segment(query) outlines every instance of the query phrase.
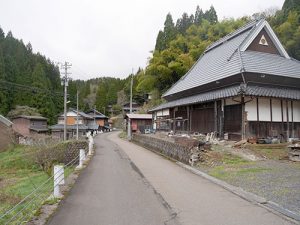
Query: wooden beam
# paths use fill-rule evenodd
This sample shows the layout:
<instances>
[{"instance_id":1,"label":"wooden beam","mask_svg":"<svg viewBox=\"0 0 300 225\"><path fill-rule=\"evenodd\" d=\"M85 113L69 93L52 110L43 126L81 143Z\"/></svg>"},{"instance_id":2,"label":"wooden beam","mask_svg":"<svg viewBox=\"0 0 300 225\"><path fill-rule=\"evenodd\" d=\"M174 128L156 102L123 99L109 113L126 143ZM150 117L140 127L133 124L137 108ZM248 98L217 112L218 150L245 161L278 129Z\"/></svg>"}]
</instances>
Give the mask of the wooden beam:
<instances>
[{"instance_id":1,"label":"wooden beam","mask_svg":"<svg viewBox=\"0 0 300 225\"><path fill-rule=\"evenodd\" d=\"M294 111L293 107L294 109L293 105L293 101L291 101L291 113L292 119L291 117L292 123L292 138L295 138L295 134L294 119Z\"/></svg>"},{"instance_id":2,"label":"wooden beam","mask_svg":"<svg viewBox=\"0 0 300 225\"><path fill-rule=\"evenodd\" d=\"M260 125L259 120L260 122L259 117L259 100L260 99L256 98L256 102L257 114L257 124L256 128L257 132L256 130L257 136L258 139L260 136Z\"/></svg>"},{"instance_id":3,"label":"wooden beam","mask_svg":"<svg viewBox=\"0 0 300 225\"><path fill-rule=\"evenodd\" d=\"M241 127L242 131L241 134L242 132L241 136L242 134L242 139L243 141L246 137L245 130L246 132L245 123L246 123L245 118L245 100L243 95L241 98L242 114L242 122L241 120L242 124Z\"/></svg>"},{"instance_id":4,"label":"wooden beam","mask_svg":"<svg viewBox=\"0 0 300 225\"><path fill-rule=\"evenodd\" d=\"M193 120L192 116L193 106L191 106L190 109L190 116L189 114L190 118L189 126L190 128L190 132L192 132L192 118Z\"/></svg>"},{"instance_id":5,"label":"wooden beam","mask_svg":"<svg viewBox=\"0 0 300 225\"><path fill-rule=\"evenodd\" d=\"M281 132L283 135L284 131L284 119L283 115L284 117L283 112L283 101L281 98L281 115L282 119L281 126Z\"/></svg>"},{"instance_id":6,"label":"wooden beam","mask_svg":"<svg viewBox=\"0 0 300 225\"><path fill-rule=\"evenodd\" d=\"M224 110L226 102L225 99L222 99L221 102L221 108L220 123L220 134L223 139L224 137Z\"/></svg>"},{"instance_id":7,"label":"wooden beam","mask_svg":"<svg viewBox=\"0 0 300 225\"><path fill-rule=\"evenodd\" d=\"M287 99L286 101L286 110L287 124L287 143L289 140L289 132L290 134L289 129L289 103Z\"/></svg>"},{"instance_id":8,"label":"wooden beam","mask_svg":"<svg viewBox=\"0 0 300 225\"><path fill-rule=\"evenodd\" d=\"M270 99L270 112L271 126L270 127L272 133L273 127L273 117L272 104L272 99Z\"/></svg>"},{"instance_id":9,"label":"wooden beam","mask_svg":"<svg viewBox=\"0 0 300 225\"><path fill-rule=\"evenodd\" d=\"M217 105L217 101L214 101L214 130L217 134L218 130L218 120Z\"/></svg>"},{"instance_id":10,"label":"wooden beam","mask_svg":"<svg viewBox=\"0 0 300 225\"><path fill-rule=\"evenodd\" d=\"M190 132L190 106L186 106L187 108L187 130L189 134Z\"/></svg>"}]
</instances>

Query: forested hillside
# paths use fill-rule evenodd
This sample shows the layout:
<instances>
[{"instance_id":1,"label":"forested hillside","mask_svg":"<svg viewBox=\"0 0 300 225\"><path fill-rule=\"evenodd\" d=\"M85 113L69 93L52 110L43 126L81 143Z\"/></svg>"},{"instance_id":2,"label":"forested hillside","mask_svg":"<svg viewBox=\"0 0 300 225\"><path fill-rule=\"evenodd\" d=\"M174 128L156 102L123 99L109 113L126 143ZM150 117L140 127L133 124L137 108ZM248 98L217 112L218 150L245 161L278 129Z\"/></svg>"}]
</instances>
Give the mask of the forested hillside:
<instances>
[{"instance_id":1,"label":"forested hillside","mask_svg":"<svg viewBox=\"0 0 300 225\"><path fill-rule=\"evenodd\" d=\"M170 13L166 17L163 29L158 32L154 50L146 68L141 68L134 74L133 97L134 101L142 104L146 101L148 93L152 95L152 100L145 105L144 111L162 102L160 96L188 71L201 55L207 46L243 25L249 21L263 16L267 19L292 58L300 60L300 1L286 0L281 10L268 10L246 17L235 19L226 19L219 21L217 13L212 5L209 10L204 11L198 6L193 14L183 13L182 17L174 21ZM6 36L0 29L0 113L5 114L17 105L26 105L37 108L41 114L49 118L52 124L56 114L62 111L62 97L58 97L55 93L63 91L60 85L58 68L49 60L39 54L33 54L29 43L26 47L21 41L14 39L10 31ZM116 113L121 109L122 104L129 100L130 86L130 75L125 79L106 77L97 78L85 81L81 80L70 81L69 92L70 107L76 107L76 92L79 91L79 103L80 109L85 110L95 107L100 111L106 113L110 104ZM11 82L38 88L37 90L13 86L6 82ZM39 90L47 88L48 92Z\"/></svg>"},{"instance_id":2,"label":"forested hillside","mask_svg":"<svg viewBox=\"0 0 300 225\"><path fill-rule=\"evenodd\" d=\"M54 121L57 114L62 108L62 99L60 94L61 90L60 77L58 68L47 58L39 54L33 54L31 44L25 45L22 41L14 38L11 32L7 32L6 36L0 27L0 113L5 115L17 105L27 105L38 109L39 113L48 118L52 122Z\"/></svg>"}]
</instances>

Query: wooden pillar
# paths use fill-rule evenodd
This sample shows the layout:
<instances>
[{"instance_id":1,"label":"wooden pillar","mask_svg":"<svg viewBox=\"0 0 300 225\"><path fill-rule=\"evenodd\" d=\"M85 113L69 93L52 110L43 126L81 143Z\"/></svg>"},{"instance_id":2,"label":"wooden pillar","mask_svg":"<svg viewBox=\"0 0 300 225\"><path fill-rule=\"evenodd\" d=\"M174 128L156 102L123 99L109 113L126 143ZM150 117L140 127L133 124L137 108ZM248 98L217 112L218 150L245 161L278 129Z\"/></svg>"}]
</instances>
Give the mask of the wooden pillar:
<instances>
[{"instance_id":1,"label":"wooden pillar","mask_svg":"<svg viewBox=\"0 0 300 225\"><path fill-rule=\"evenodd\" d=\"M187 106L187 130L189 134L190 132L190 106Z\"/></svg>"},{"instance_id":2,"label":"wooden pillar","mask_svg":"<svg viewBox=\"0 0 300 225\"><path fill-rule=\"evenodd\" d=\"M272 103L272 99L270 99L270 117L271 123L270 128L272 136L273 136L273 131L272 133L273 129L273 116Z\"/></svg>"},{"instance_id":3,"label":"wooden pillar","mask_svg":"<svg viewBox=\"0 0 300 225\"><path fill-rule=\"evenodd\" d=\"M173 130L174 134L176 130L176 115L175 110L176 112L176 108L175 106L173 113Z\"/></svg>"},{"instance_id":4,"label":"wooden pillar","mask_svg":"<svg viewBox=\"0 0 300 225\"><path fill-rule=\"evenodd\" d=\"M241 133L242 139L243 141L246 137L246 133L245 122L246 124L245 115L245 100L243 95L241 98L242 114L242 125L241 127L242 131Z\"/></svg>"},{"instance_id":5,"label":"wooden pillar","mask_svg":"<svg viewBox=\"0 0 300 225\"><path fill-rule=\"evenodd\" d=\"M283 101L281 98L281 115L282 119L281 126L281 132L283 135L284 131L284 119L283 115L284 117L283 112Z\"/></svg>"},{"instance_id":6,"label":"wooden pillar","mask_svg":"<svg viewBox=\"0 0 300 225\"><path fill-rule=\"evenodd\" d=\"M287 99L286 101L286 111L287 125L287 143L289 140L289 133L290 135L289 127L290 129L289 124L289 103Z\"/></svg>"},{"instance_id":7,"label":"wooden pillar","mask_svg":"<svg viewBox=\"0 0 300 225\"><path fill-rule=\"evenodd\" d=\"M217 134L218 130L218 118L217 105L217 101L214 101L214 132L216 132Z\"/></svg>"},{"instance_id":8,"label":"wooden pillar","mask_svg":"<svg viewBox=\"0 0 300 225\"><path fill-rule=\"evenodd\" d=\"M259 100L260 99L256 98L257 113L257 124L256 128L257 132L256 130L257 136L258 139L260 136L260 126L259 111Z\"/></svg>"},{"instance_id":9,"label":"wooden pillar","mask_svg":"<svg viewBox=\"0 0 300 225\"><path fill-rule=\"evenodd\" d=\"M291 101L291 115L292 119L291 117L292 125L292 138L295 138L295 134L294 119L294 114L293 105L293 101Z\"/></svg>"},{"instance_id":10,"label":"wooden pillar","mask_svg":"<svg viewBox=\"0 0 300 225\"><path fill-rule=\"evenodd\" d=\"M224 138L224 113L225 103L226 105L225 99L222 99L221 102L221 107L220 122L220 126L219 124L220 132L220 137Z\"/></svg>"},{"instance_id":11,"label":"wooden pillar","mask_svg":"<svg viewBox=\"0 0 300 225\"><path fill-rule=\"evenodd\" d=\"M192 118L193 120L192 116L193 106L190 106L190 108L189 113L190 111L189 120L189 129L191 133L192 131Z\"/></svg>"}]
</instances>

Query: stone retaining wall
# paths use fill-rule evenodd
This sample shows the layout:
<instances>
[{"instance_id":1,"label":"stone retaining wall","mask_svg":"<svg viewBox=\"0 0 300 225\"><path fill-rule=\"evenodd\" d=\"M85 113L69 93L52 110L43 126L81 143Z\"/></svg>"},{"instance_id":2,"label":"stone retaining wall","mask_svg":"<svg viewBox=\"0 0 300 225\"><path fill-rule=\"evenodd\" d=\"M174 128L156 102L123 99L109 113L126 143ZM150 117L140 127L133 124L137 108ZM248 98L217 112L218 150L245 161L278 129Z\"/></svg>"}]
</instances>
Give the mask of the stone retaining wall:
<instances>
[{"instance_id":1,"label":"stone retaining wall","mask_svg":"<svg viewBox=\"0 0 300 225\"><path fill-rule=\"evenodd\" d=\"M133 136L132 141L152 151L154 151L169 157L176 160L180 161L184 163L188 163L189 162L190 152L190 148L185 146L182 146L178 144L166 141L156 138L145 135L139 134L133 134Z\"/></svg>"},{"instance_id":2,"label":"stone retaining wall","mask_svg":"<svg viewBox=\"0 0 300 225\"><path fill-rule=\"evenodd\" d=\"M80 149L84 149L87 156L88 152L88 142L84 140L85 141L81 140L83 141L73 141L68 143L65 151L64 158L64 164L67 164L73 160L80 155L79 154ZM73 163L78 164L79 164L79 158L74 161L77 161Z\"/></svg>"}]
</instances>

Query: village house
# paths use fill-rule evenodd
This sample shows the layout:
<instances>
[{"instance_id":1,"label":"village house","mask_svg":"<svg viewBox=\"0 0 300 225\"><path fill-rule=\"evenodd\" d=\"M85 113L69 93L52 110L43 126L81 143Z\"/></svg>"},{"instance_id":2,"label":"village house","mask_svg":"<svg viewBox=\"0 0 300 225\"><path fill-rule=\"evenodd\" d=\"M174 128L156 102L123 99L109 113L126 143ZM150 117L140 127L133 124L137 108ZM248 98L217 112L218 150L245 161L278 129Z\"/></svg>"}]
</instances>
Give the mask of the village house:
<instances>
[{"instance_id":1,"label":"village house","mask_svg":"<svg viewBox=\"0 0 300 225\"><path fill-rule=\"evenodd\" d=\"M77 133L77 122L78 124L78 135L80 136L84 136L89 131L93 132L98 130L99 126L95 121L93 117L81 111L78 111L78 115L77 114L77 110L71 109L69 110L68 110L66 115L67 119L66 121L67 131L67 139L75 138ZM57 137L62 139L64 135L64 113L63 113L59 115L57 124L50 127L51 131L53 137ZM78 120L77 121L77 116L78 116Z\"/></svg>"},{"instance_id":2,"label":"village house","mask_svg":"<svg viewBox=\"0 0 300 225\"><path fill-rule=\"evenodd\" d=\"M0 116L0 152L7 149L9 146L9 145L13 144L15 140L12 128L13 123L9 120L3 116L1 114Z\"/></svg>"},{"instance_id":3,"label":"village house","mask_svg":"<svg viewBox=\"0 0 300 225\"><path fill-rule=\"evenodd\" d=\"M98 125L99 125L99 130L106 131L110 130L109 122L108 121L108 117L103 114L95 109L93 109L88 111L85 113L95 119L95 123Z\"/></svg>"},{"instance_id":4,"label":"village house","mask_svg":"<svg viewBox=\"0 0 300 225\"><path fill-rule=\"evenodd\" d=\"M24 137L34 137L47 134L48 133L47 118L40 116L33 116L21 115L12 119L12 126L13 130Z\"/></svg>"},{"instance_id":5,"label":"village house","mask_svg":"<svg viewBox=\"0 0 300 225\"><path fill-rule=\"evenodd\" d=\"M123 115L127 115L125 114L130 113L130 104L129 102L124 104L122 109ZM135 113L139 111L141 107L138 103L134 102L132 102L132 113Z\"/></svg>"},{"instance_id":6,"label":"village house","mask_svg":"<svg viewBox=\"0 0 300 225\"><path fill-rule=\"evenodd\" d=\"M145 133L145 130L151 130L152 128L152 115L150 114L126 114L125 118L126 120L126 127L128 124L128 119L130 119L130 124L132 132L136 132Z\"/></svg>"},{"instance_id":7,"label":"village house","mask_svg":"<svg viewBox=\"0 0 300 225\"><path fill-rule=\"evenodd\" d=\"M163 98L167 100L167 103L162 104L151 110L154 118L154 130L170 130L191 133L195 132L204 133L214 132L223 139L224 135L230 139L245 139L251 137L258 138L275 137L286 140L300 137L300 62L290 57L266 20L260 19L249 23L232 33L217 41L209 46L191 69L167 91L163 94Z\"/></svg>"}]
</instances>

